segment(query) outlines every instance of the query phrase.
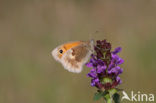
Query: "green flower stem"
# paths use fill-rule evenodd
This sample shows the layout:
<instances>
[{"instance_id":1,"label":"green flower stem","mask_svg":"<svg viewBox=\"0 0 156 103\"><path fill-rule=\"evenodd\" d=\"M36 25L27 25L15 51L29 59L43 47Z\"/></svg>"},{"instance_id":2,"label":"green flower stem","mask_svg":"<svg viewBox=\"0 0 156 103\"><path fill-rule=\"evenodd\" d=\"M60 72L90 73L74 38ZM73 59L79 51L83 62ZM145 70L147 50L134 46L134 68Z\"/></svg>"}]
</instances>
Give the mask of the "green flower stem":
<instances>
[{"instance_id":1,"label":"green flower stem","mask_svg":"<svg viewBox=\"0 0 156 103\"><path fill-rule=\"evenodd\" d=\"M105 101L108 103L112 103L112 99L110 98Z\"/></svg>"},{"instance_id":2,"label":"green flower stem","mask_svg":"<svg viewBox=\"0 0 156 103\"><path fill-rule=\"evenodd\" d=\"M110 95L108 94L104 96L104 97L106 101L106 103L112 103L112 99Z\"/></svg>"},{"instance_id":3,"label":"green flower stem","mask_svg":"<svg viewBox=\"0 0 156 103\"><path fill-rule=\"evenodd\" d=\"M105 101L106 99L106 103L112 103L112 98L115 93L117 93L117 90L113 88L107 91L109 92L105 95L104 96Z\"/></svg>"},{"instance_id":4,"label":"green flower stem","mask_svg":"<svg viewBox=\"0 0 156 103\"><path fill-rule=\"evenodd\" d=\"M117 94L117 90L114 88L111 89L107 91L109 91L109 95L112 97L116 92Z\"/></svg>"}]
</instances>

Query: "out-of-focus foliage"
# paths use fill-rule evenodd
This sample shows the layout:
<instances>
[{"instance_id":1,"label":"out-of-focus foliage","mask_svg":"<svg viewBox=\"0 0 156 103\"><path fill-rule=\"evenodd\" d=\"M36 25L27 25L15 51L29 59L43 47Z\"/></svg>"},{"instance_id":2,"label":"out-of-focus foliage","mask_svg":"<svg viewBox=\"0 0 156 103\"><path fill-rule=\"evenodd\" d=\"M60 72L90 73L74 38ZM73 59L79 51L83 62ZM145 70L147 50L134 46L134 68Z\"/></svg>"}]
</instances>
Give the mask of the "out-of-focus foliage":
<instances>
[{"instance_id":1,"label":"out-of-focus foliage","mask_svg":"<svg viewBox=\"0 0 156 103\"><path fill-rule=\"evenodd\" d=\"M106 39L111 42L113 47L122 46L123 50L120 56L126 61L123 65L124 71L121 77L124 83L119 87L127 91L140 91L146 93L155 93L156 89L155 75L156 71L155 56L156 58L156 12L155 14L156 6L156 0L81 0L1 0L0 3L0 103L95 103L92 99L93 93L97 90L90 87L90 79L86 77L89 69L85 67L81 74L73 74L63 69L63 67L52 58L50 53L52 49L61 44L68 41L95 39ZM99 101L100 103L104 101ZM95 31L99 32L94 33Z\"/></svg>"}]
</instances>

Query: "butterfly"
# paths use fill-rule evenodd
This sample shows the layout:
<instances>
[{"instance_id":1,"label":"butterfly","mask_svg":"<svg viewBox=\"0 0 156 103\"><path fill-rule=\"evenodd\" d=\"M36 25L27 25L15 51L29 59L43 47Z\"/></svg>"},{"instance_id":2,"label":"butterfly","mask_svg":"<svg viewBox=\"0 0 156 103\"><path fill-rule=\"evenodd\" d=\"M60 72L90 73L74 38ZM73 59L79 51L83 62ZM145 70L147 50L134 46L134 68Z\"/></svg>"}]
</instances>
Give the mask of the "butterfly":
<instances>
[{"instance_id":1,"label":"butterfly","mask_svg":"<svg viewBox=\"0 0 156 103\"><path fill-rule=\"evenodd\" d=\"M54 50L53 49L51 53L55 60L61 63L65 69L71 72L76 73L80 73L82 71L83 67L83 66L88 60L90 56L93 53L94 49L93 51L94 45L94 40L89 40L91 41L79 41L69 42L61 45L57 47Z\"/></svg>"}]
</instances>

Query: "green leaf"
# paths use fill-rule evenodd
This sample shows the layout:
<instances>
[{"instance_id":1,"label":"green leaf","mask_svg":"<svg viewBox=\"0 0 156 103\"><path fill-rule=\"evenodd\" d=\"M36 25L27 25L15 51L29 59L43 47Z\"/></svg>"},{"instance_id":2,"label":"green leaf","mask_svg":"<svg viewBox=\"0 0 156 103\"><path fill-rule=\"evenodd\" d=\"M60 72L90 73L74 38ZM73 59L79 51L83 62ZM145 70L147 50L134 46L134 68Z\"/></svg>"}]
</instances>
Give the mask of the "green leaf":
<instances>
[{"instance_id":1,"label":"green leaf","mask_svg":"<svg viewBox=\"0 0 156 103\"><path fill-rule=\"evenodd\" d=\"M120 103L120 95L117 93L116 92L113 96L114 103Z\"/></svg>"},{"instance_id":2,"label":"green leaf","mask_svg":"<svg viewBox=\"0 0 156 103\"><path fill-rule=\"evenodd\" d=\"M103 93L102 92L99 92L95 93L93 100L94 99L96 101L100 99L102 96L103 98Z\"/></svg>"},{"instance_id":3,"label":"green leaf","mask_svg":"<svg viewBox=\"0 0 156 103\"><path fill-rule=\"evenodd\" d=\"M111 97L108 92L104 97L104 98L106 101L106 103L112 103L111 100L112 102Z\"/></svg>"}]
</instances>

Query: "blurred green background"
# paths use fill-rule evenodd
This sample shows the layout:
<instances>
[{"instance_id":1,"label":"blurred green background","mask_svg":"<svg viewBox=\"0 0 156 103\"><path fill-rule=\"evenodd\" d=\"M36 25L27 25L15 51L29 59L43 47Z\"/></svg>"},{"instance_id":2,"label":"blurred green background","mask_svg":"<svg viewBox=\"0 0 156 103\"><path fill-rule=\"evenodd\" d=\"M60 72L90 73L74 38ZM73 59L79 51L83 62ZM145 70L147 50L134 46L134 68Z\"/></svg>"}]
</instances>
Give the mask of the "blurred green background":
<instances>
[{"instance_id":1,"label":"blurred green background","mask_svg":"<svg viewBox=\"0 0 156 103\"><path fill-rule=\"evenodd\" d=\"M124 70L123 74L120 76L124 82L119 87L130 93L131 89L135 92L139 91L142 93L156 93L156 20L156 0L0 0L0 103L95 103L92 99L93 95L96 91L96 88L90 86L90 78L85 77L89 70L89 69L85 67L81 74L77 74L71 73L63 69L62 65L54 60L50 54L52 50L57 46L68 41L83 40L88 40L92 38L98 40L106 39L112 43L113 49L116 47L121 46L123 49L120 55L125 61L125 62L122 66ZM102 103L103 100L96 102L97 103ZM99 31L98 33L94 33L95 31ZM127 103L129 101L123 101Z\"/></svg>"}]
</instances>

